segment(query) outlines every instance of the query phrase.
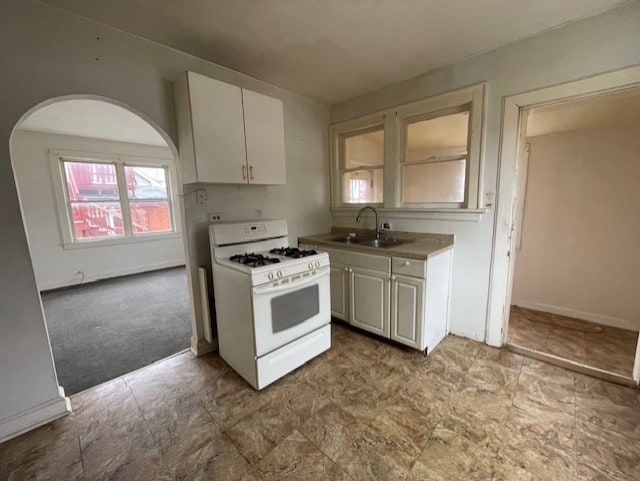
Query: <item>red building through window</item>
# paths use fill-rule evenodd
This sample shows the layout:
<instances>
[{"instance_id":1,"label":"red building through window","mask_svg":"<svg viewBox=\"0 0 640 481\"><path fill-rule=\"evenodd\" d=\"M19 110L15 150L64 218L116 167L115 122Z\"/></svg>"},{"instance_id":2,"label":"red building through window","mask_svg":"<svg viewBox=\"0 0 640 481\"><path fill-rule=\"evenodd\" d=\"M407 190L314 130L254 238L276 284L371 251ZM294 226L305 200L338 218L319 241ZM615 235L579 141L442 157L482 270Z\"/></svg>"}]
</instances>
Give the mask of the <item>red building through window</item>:
<instances>
[{"instance_id":1,"label":"red building through window","mask_svg":"<svg viewBox=\"0 0 640 481\"><path fill-rule=\"evenodd\" d=\"M118 170L115 164L72 161L64 161L68 197L72 215L75 239L109 237L172 231L169 198L167 188L166 169L162 167L149 167L125 165L123 170L126 195L121 195L118 179ZM131 224L126 226L123 212L125 205L130 213Z\"/></svg>"}]
</instances>

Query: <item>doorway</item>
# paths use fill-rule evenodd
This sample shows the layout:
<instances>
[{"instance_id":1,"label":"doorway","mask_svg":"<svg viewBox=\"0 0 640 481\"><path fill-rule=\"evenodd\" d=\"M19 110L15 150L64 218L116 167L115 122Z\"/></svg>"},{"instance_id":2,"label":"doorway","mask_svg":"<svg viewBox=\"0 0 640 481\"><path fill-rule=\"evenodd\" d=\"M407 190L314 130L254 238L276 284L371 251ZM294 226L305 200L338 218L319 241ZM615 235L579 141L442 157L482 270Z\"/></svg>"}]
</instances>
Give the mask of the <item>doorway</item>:
<instances>
[{"instance_id":1,"label":"doorway","mask_svg":"<svg viewBox=\"0 0 640 481\"><path fill-rule=\"evenodd\" d=\"M631 255L637 240L635 213L629 212L639 201L631 199L638 188L627 184L639 178L637 157L627 150L625 136L638 137L638 109L633 103L638 96L640 70L636 68L506 98L500 176L499 213L512 219L504 226L497 224L496 249L506 246L506 258L495 254L488 340L501 332L502 342L527 350L527 354L580 371L628 384L638 383L638 307L631 291L637 283L638 269ZM502 315L491 316L491 310L496 308L503 278L507 294ZM492 329L492 320L504 319L500 332ZM504 260L507 276L502 278L498 269ZM524 347L527 337L531 343Z\"/></svg>"},{"instance_id":2,"label":"doorway","mask_svg":"<svg viewBox=\"0 0 640 481\"><path fill-rule=\"evenodd\" d=\"M181 225L183 212L176 150L167 136L130 108L108 99L86 96L74 96L51 100L38 106L22 118L11 136L11 158L36 280L40 293L59 383L71 395L112 379L188 348L191 340L191 314Z\"/></svg>"}]
</instances>

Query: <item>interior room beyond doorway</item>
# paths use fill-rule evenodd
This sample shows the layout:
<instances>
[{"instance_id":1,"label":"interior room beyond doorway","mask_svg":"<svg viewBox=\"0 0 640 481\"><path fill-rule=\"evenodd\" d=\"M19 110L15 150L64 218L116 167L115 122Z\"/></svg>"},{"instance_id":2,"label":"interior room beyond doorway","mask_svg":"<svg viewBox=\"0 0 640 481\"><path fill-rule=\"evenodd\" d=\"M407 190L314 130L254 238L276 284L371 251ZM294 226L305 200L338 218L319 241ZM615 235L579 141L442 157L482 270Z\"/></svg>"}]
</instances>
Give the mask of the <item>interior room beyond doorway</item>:
<instances>
[{"instance_id":1,"label":"interior room beyond doorway","mask_svg":"<svg viewBox=\"0 0 640 481\"><path fill-rule=\"evenodd\" d=\"M635 221L640 196L640 88L529 109L526 121L526 143L523 147L522 200L518 207L521 220L515 248L516 256L510 321L507 343L518 350L594 374L631 381L640 324L640 299L636 294L640 270L640 259L634 252L640 243L640 225Z\"/></svg>"}]
</instances>

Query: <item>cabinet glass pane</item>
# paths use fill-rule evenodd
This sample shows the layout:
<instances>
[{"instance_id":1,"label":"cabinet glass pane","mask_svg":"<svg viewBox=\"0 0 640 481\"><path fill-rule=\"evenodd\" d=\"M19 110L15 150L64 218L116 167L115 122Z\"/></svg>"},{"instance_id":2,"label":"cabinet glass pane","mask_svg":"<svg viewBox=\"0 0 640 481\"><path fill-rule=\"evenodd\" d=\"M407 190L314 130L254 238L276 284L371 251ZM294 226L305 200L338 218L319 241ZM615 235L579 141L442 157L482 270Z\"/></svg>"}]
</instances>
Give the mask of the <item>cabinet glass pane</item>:
<instances>
[{"instance_id":1,"label":"cabinet glass pane","mask_svg":"<svg viewBox=\"0 0 640 481\"><path fill-rule=\"evenodd\" d=\"M383 169L377 169L361 170L344 173L342 175L342 199L343 203L382 203L383 199Z\"/></svg>"},{"instance_id":2,"label":"cabinet glass pane","mask_svg":"<svg viewBox=\"0 0 640 481\"><path fill-rule=\"evenodd\" d=\"M418 162L426 159L433 158L460 155L466 155L467 151L469 115L469 111L437 117L422 121L407 124L407 145L405 162Z\"/></svg>"},{"instance_id":3,"label":"cabinet glass pane","mask_svg":"<svg viewBox=\"0 0 640 481\"><path fill-rule=\"evenodd\" d=\"M404 203L459 203L464 201L466 160L460 160L437 162L404 166Z\"/></svg>"},{"instance_id":4,"label":"cabinet glass pane","mask_svg":"<svg viewBox=\"0 0 640 481\"><path fill-rule=\"evenodd\" d=\"M359 167L372 166L382 166L384 158L384 133L381 126L380 130L371 131L366 133L350 136L344 138L344 156L343 169L351 169Z\"/></svg>"}]
</instances>

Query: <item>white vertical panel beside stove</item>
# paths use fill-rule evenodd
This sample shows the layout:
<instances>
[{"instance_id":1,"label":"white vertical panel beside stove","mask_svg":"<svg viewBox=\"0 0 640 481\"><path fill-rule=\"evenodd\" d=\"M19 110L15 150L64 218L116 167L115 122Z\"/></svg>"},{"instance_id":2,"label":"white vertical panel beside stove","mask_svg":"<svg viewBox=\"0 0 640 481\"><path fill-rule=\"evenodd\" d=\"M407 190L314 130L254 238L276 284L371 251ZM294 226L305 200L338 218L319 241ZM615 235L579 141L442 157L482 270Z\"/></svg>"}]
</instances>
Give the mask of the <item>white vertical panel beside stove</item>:
<instances>
[{"instance_id":1,"label":"white vertical panel beside stove","mask_svg":"<svg viewBox=\"0 0 640 481\"><path fill-rule=\"evenodd\" d=\"M288 232L286 222L280 219L227 223L218 223L210 225L210 237L217 325L220 355L228 364L256 389L261 389L330 348L330 315L329 260L327 253L286 251L270 252L288 246ZM288 257L282 254L298 254L299 258ZM239 262L248 261L249 265Z\"/></svg>"}]
</instances>

